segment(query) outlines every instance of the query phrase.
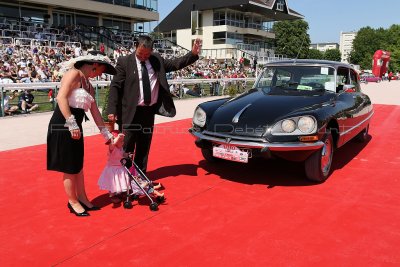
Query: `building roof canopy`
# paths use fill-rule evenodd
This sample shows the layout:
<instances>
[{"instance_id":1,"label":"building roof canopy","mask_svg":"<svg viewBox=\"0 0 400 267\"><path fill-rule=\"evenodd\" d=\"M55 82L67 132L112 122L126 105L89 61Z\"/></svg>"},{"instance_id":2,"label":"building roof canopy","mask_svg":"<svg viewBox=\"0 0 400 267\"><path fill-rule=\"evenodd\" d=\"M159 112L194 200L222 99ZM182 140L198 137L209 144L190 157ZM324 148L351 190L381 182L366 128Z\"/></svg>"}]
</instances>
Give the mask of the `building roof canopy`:
<instances>
[{"instance_id":1,"label":"building roof canopy","mask_svg":"<svg viewBox=\"0 0 400 267\"><path fill-rule=\"evenodd\" d=\"M289 8L285 0L215 0L211 1L197 0L183 0L155 29L155 31L164 32L179 29L186 29L191 27L191 12L196 10L200 11L227 8L245 12L255 13L264 16L266 21L275 21L286 20L301 19L305 17ZM283 9L276 8L279 1L283 4Z\"/></svg>"}]
</instances>

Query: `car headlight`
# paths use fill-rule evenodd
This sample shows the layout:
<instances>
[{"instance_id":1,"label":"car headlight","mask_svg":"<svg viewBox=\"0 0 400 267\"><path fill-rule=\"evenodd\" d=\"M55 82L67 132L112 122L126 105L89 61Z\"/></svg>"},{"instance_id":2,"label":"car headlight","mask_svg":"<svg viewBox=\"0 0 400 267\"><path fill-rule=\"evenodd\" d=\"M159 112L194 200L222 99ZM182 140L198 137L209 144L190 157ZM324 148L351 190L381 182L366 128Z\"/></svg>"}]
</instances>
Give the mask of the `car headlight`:
<instances>
[{"instance_id":1,"label":"car headlight","mask_svg":"<svg viewBox=\"0 0 400 267\"><path fill-rule=\"evenodd\" d=\"M306 135L315 133L317 129L317 123L316 119L312 116L300 116L296 117L288 118L277 122L271 129L271 134L274 135L282 136L287 135Z\"/></svg>"},{"instance_id":2,"label":"car headlight","mask_svg":"<svg viewBox=\"0 0 400 267\"><path fill-rule=\"evenodd\" d=\"M285 119L287 120L283 120L281 124L282 130L287 133L289 133L293 132L296 128L296 124L293 120L289 119Z\"/></svg>"},{"instance_id":3,"label":"car headlight","mask_svg":"<svg viewBox=\"0 0 400 267\"><path fill-rule=\"evenodd\" d=\"M315 126L315 122L314 121L311 117L306 116L304 117L300 117L297 124L298 125L298 129L302 132L307 134L312 132Z\"/></svg>"},{"instance_id":4,"label":"car headlight","mask_svg":"<svg viewBox=\"0 0 400 267\"><path fill-rule=\"evenodd\" d=\"M194 113L193 120L193 124L194 124L200 127L204 127L204 126L206 122L206 114L204 110L202 108L198 107L197 107Z\"/></svg>"}]
</instances>

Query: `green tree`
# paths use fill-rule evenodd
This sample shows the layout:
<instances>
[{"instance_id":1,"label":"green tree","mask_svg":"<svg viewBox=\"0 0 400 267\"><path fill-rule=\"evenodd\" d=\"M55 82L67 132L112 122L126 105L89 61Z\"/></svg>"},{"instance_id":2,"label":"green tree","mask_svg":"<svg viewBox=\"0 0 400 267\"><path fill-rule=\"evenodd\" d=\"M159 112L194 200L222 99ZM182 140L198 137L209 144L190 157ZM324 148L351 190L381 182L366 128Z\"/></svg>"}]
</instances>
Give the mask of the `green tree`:
<instances>
[{"instance_id":1,"label":"green tree","mask_svg":"<svg viewBox=\"0 0 400 267\"><path fill-rule=\"evenodd\" d=\"M365 27L360 29L357 34L353 42L353 50L350 55L350 62L354 64L359 64L362 69L372 69L372 59L374 54L376 50L383 50L391 52L391 59L389 65L389 70L394 71L400 69L400 25L393 25L388 29L386 30L382 28L374 29L370 27Z\"/></svg>"},{"instance_id":2,"label":"green tree","mask_svg":"<svg viewBox=\"0 0 400 267\"><path fill-rule=\"evenodd\" d=\"M393 72L395 72L400 71L400 25L392 25L387 31L386 41L387 43L386 49L391 52L391 59L389 63L389 70Z\"/></svg>"},{"instance_id":3,"label":"green tree","mask_svg":"<svg viewBox=\"0 0 400 267\"><path fill-rule=\"evenodd\" d=\"M380 49L382 41L377 39L378 35L376 31L370 27L364 27L359 30L356 37L353 41L353 49L350 55L350 63L357 64L363 69L371 69L371 63L373 54L376 50Z\"/></svg>"},{"instance_id":4,"label":"green tree","mask_svg":"<svg viewBox=\"0 0 400 267\"><path fill-rule=\"evenodd\" d=\"M303 20L295 20L291 21L280 21L275 23L273 27L275 34L275 38L276 54L281 54L286 56L290 58L307 58L309 50L310 43L310 38L307 32L309 28L308 23Z\"/></svg>"},{"instance_id":5,"label":"green tree","mask_svg":"<svg viewBox=\"0 0 400 267\"><path fill-rule=\"evenodd\" d=\"M319 60L324 59L324 53L316 49L310 49L308 53L308 58L311 59L317 59Z\"/></svg>"},{"instance_id":6,"label":"green tree","mask_svg":"<svg viewBox=\"0 0 400 267\"><path fill-rule=\"evenodd\" d=\"M341 60L341 53L339 49L328 49L330 50L326 50L324 54L324 59L333 61L337 61L340 62Z\"/></svg>"}]
</instances>

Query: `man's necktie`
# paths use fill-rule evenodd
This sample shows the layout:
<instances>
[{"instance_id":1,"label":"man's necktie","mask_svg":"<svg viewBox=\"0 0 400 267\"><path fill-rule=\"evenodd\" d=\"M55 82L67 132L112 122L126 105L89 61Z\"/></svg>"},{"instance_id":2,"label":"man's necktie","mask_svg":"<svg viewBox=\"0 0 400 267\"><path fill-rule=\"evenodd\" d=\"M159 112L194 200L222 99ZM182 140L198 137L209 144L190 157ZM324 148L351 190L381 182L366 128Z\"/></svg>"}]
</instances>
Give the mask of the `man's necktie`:
<instances>
[{"instance_id":1,"label":"man's necktie","mask_svg":"<svg viewBox=\"0 0 400 267\"><path fill-rule=\"evenodd\" d=\"M151 102L151 88L150 83L149 76L146 65L144 61L141 61L142 73L143 94L144 99L144 103L145 105L149 105Z\"/></svg>"}]
</instances>

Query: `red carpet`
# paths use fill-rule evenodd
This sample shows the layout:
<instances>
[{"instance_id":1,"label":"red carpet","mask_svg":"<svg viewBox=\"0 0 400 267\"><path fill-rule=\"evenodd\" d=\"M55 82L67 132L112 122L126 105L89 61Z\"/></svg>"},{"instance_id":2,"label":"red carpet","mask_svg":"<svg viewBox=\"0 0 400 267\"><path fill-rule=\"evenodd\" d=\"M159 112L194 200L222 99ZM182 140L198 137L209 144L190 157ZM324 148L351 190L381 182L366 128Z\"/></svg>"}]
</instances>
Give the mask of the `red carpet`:
<instances>
[{"instance_id":1,"label":"red carpet","mask_svg":"<svg viewBox=\"0 0 400 267\"><path fill-rule=\"evenodd\" d=\"M167 201L157 212L150 212L146 199L135 203L130 211L110 204L107 194L97 188L97 179L105 163L106 149L99 136L85 138L85 165L87 190L94 203L103 207L102 211L92 212L89 218L78 218L68 212L60 173L45 171L46 145L29 147L0 153L0 185L1 225L0 266L47 266L51 265L74 266L316 266L400 266L400 254L396 251L400 246L400 153L398 149L400 141L400 106L375 105L375 114L370 128L371 140L366 144L350 143L336 152L334 159L334 172L324 184L313 184L307 181L301 164L278 160L264 161L256 160L247 165L228 162L212 165L205 162L187 131L190 120L158 125L153 141L148 175L164 184Z\"/></svg>"}]
</instances>

